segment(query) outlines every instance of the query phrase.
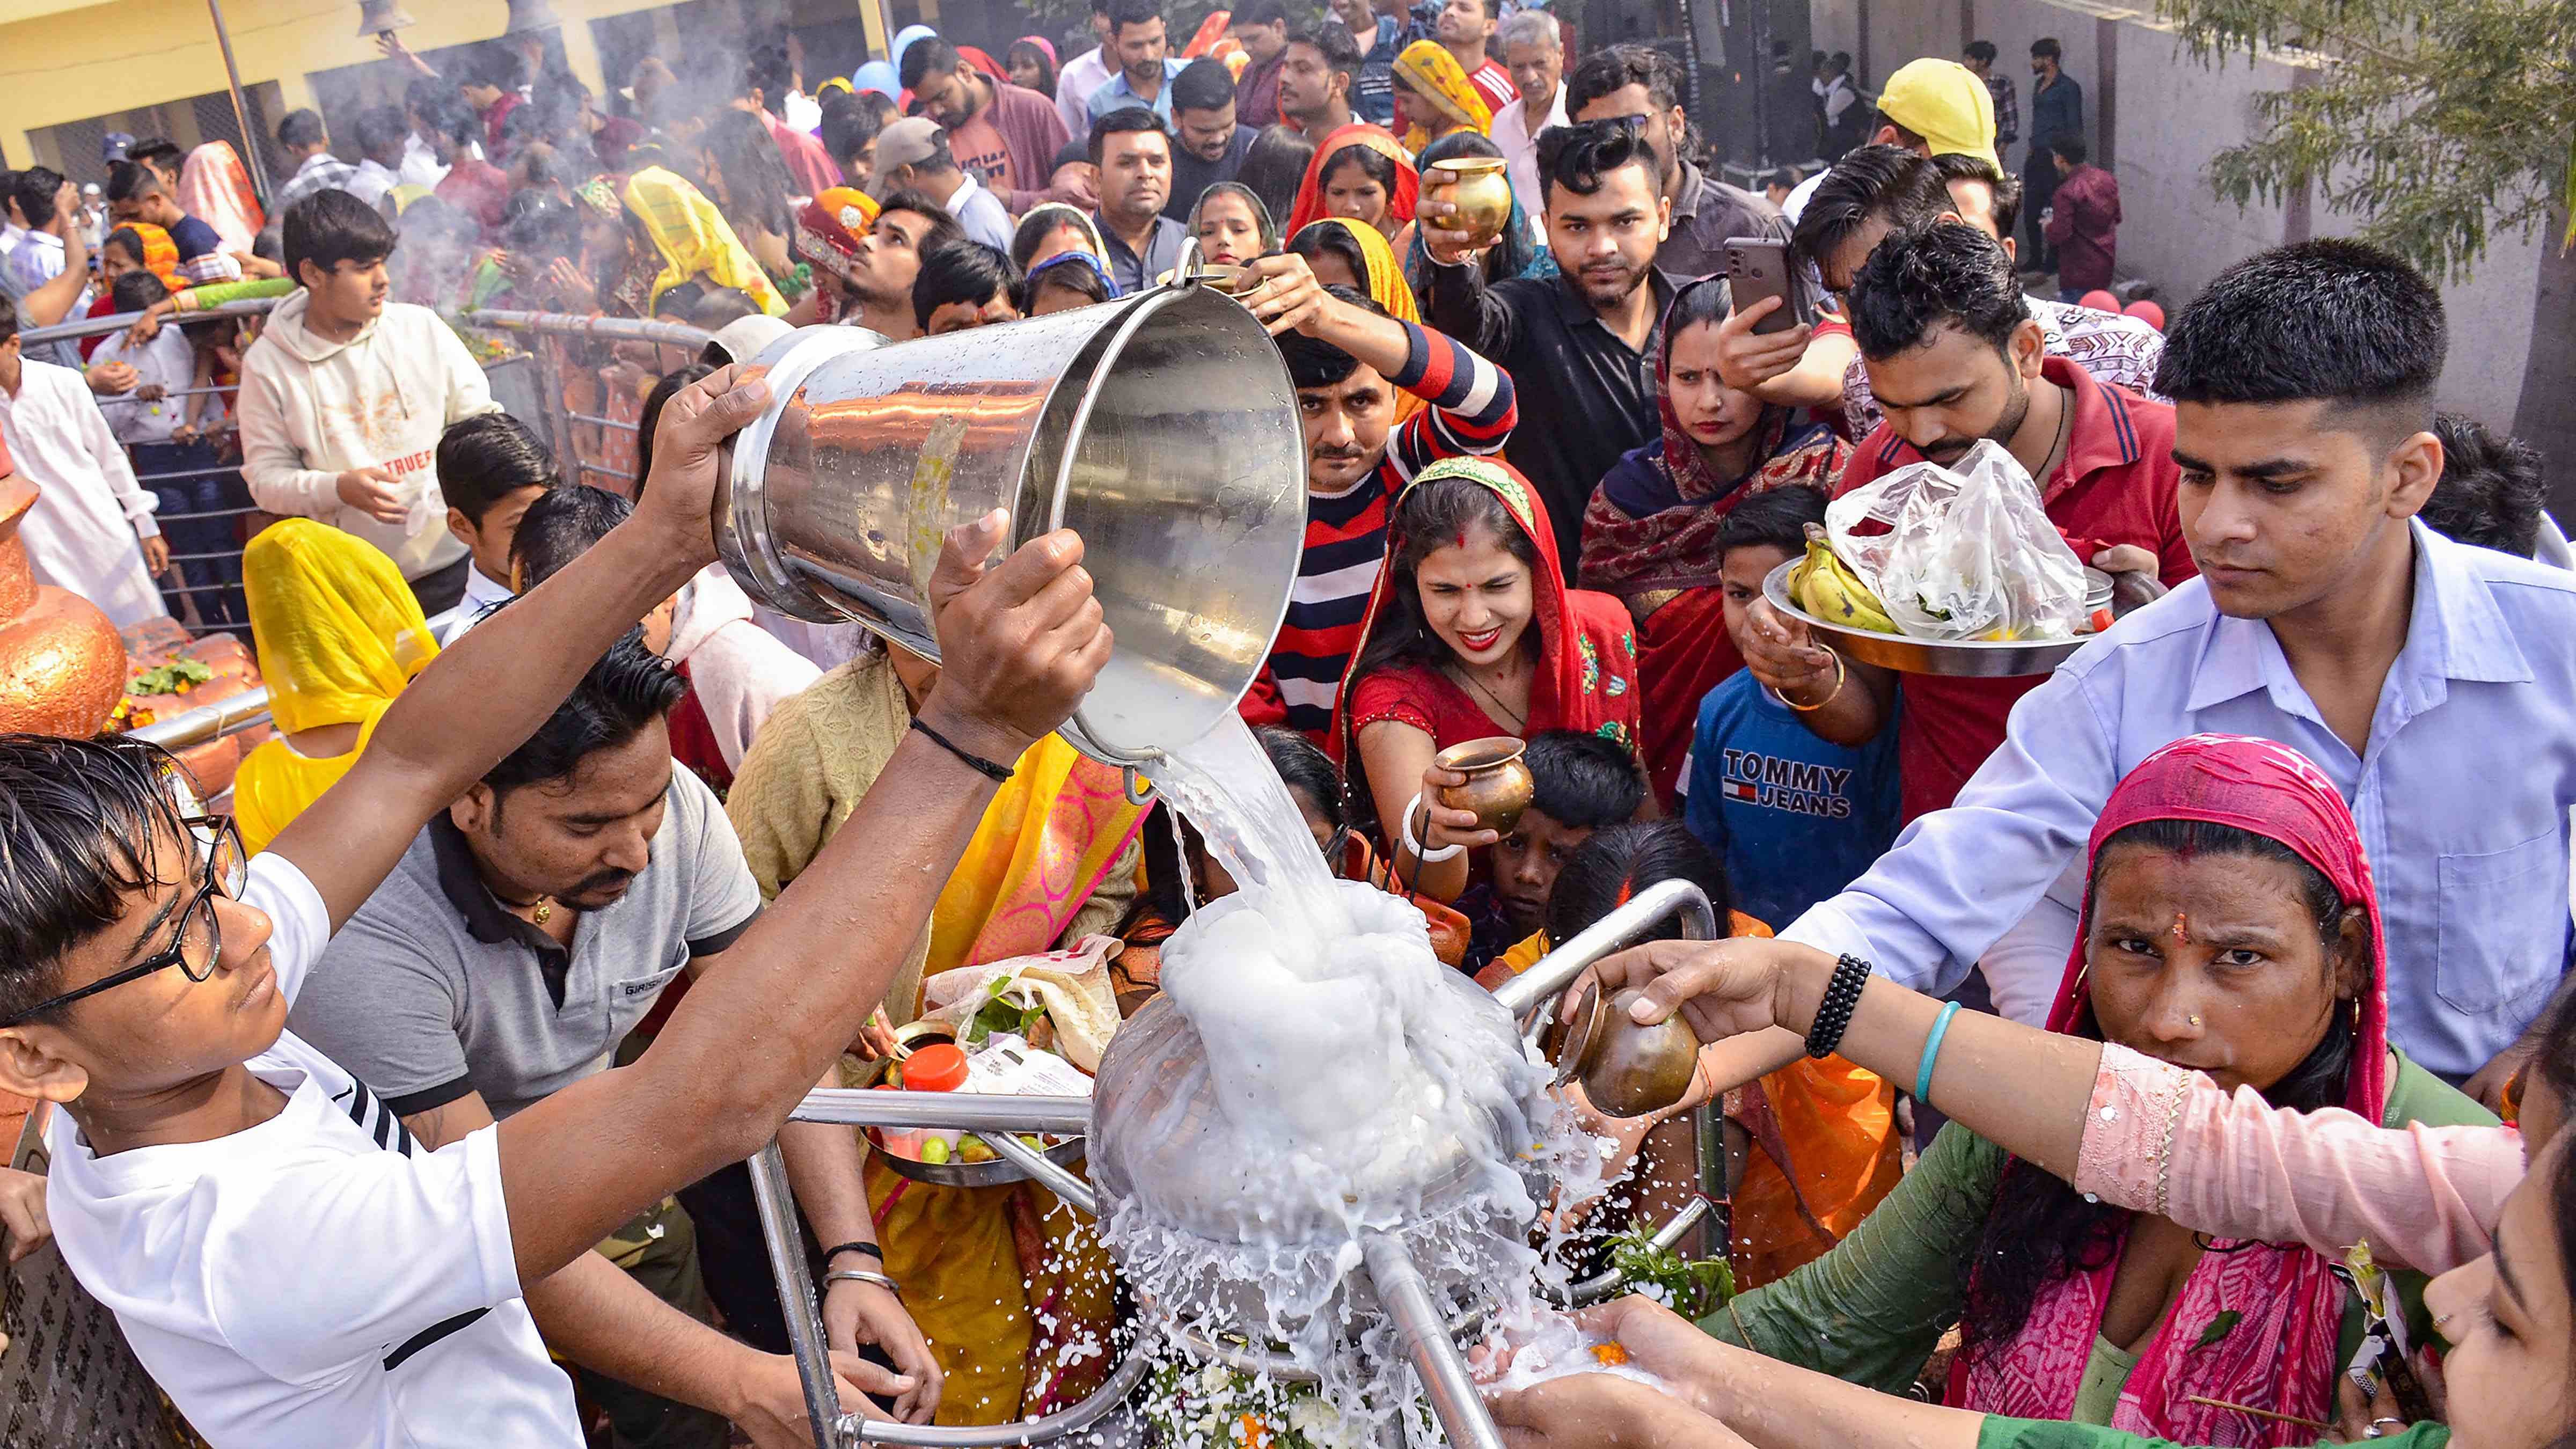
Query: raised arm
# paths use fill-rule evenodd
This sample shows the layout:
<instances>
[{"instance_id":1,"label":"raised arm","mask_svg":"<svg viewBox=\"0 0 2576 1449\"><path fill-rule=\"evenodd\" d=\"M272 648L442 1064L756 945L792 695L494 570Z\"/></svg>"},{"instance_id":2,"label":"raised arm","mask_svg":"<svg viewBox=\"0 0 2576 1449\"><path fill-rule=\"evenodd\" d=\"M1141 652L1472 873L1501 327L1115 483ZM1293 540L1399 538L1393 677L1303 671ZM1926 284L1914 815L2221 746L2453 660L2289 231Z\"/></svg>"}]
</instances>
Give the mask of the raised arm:
<instances>
[{"instance_id":1,"label":"raised arm","mask_svg":"<svg viewBox=\"0 0 2576 1449\"><path fill-rule=\"evenodd\" d=\"M1327 293L1303 256L1283 252L1251 262L1237 295L1274 336L1293 330L1336 347L1375 370L1392 385L1430 404L1391 435L1387 446L1407 475L1441 458L1498 453L1518 422L1516 392L1511 376L1466 345L1423 326L1356 307Z\"/></svg>"},{"instance_id":2,"label":"raised arm","mask_svg":"<svg viewBox=\"0 0 2576 1449\"><path fill-rule=\"evenodd\" d=\"M53 326L65 321L89 283L86 245L80 227L64 228L61 238L64 246L64 268L55 277L29 291L19 305L22 320L30 327Z\"/></svg>"},{"instance_id":3,"label":"raised arm","mask_svg":"<svg viewBox=\"0 0 2576 1449\"><path fill-rule=\"evenodd\" d=\"M1958 1011L1945 1027L1930 1081L1929 1104L2002 1147L2060 1177L2073 1177L2103 1045L2093 1040L2051 1033L1978 1012ZM1782 940L1734 938L1717 942L1658 942L1610 957L1595 968L1607 989L1639 985L1647 997L1632 1008L1639 1021L1661 1021L1678 1008L1703 1043L1779 1027L1802 1038L1810 1031L1838 960L1814 948ZM1920 1084L1926 1044L1944 1003L1872 974L1834 1051L1905 1089Z\"/></svg>"},{"instance_id":4,"label":"raised arm","mask_svg":"<svg viewBox=\"0 0 2576 1449\"><path fill-rule=\"evenodd\" d=\"M651 487L635 513L571 565L451 645L396 701L347 775L280 833L272 847L294 862L320 890L335 931L375 889L433 813L444 809L545 720L610 644L715 557L709 518L717 443L754 417L769 398L766 383L743 369L728 367L681 393L666 412Z\"/></svg>"},{"instance_id":5,"label":"raised arm","mask_svg":"<svg viewBox=\"0 0 2576 1449\"><path fill-rule=\"evenodd\" d=\"M1064 531L1033 540L987 573L981 563L1002 541L1006 519L999 513L951 532L931 586L944 667L938 684L876 783L822 853L728 951L724 968L701 979L640 1062L588 1078L515 1115L499 1128L500 1165L521 1278L542 1277L580 1253L642 1205L764 1145L883 998L997 786L990 774L1064 719L1106 662L1112 644L1080 561L1081 541ZM713 483L712 429L694 427L688 440L698 464L682 488L694 493L701 518ZM658 450L653 492L667 485Z\"/></svg>"}]
</instances>

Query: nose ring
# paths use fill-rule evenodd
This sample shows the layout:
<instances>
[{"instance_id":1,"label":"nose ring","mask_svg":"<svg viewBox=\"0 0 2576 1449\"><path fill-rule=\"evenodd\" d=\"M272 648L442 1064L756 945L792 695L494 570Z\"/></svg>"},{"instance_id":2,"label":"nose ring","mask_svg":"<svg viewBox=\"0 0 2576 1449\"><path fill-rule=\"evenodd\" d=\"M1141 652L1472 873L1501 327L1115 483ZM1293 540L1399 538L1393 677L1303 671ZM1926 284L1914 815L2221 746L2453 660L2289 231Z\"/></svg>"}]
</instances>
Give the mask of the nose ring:
<instances>
[{"instance_id":1,"label":"nose ring","mask_svg":"<svg viewBox=\"0 0 2576 1449\"><path fill-rule=\"evenodd\" d=\"M2187 1019L2190 1026L2198 1028L2204 1025L2203 1018L2197 1014L2191 1014Z\"/></svg>"}]
</instances>

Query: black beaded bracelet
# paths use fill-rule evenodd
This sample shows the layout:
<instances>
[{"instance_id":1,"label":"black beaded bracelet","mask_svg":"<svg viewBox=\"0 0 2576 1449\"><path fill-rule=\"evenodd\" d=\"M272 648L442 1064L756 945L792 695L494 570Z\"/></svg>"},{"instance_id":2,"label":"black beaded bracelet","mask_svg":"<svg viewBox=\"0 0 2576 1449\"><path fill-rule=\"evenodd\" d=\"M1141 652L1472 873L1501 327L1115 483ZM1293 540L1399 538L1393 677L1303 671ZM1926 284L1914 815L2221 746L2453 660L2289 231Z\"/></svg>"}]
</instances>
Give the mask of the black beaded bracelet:
<instances>
[{"instance_id":1,"label":"black beaded bracelet","mask_svg":"<svg viewBox=\"0 0 2576 1449\"><path fill-rule=\"evenodd\" d=\"M1847 954L1840 957L1820 1003L1805 1042L1807 1056L1820 1059L1833 1054L1846 1030L1873 969L1869 963L1855 956Z\"/></svg>"},{"instance_id":2,"label":"black beaded bracelet","mask_svg":"<svg viewBox=\"0 0 2576 1449\"><path fill-rule=\"evenodd\" d=\"M859 1252L875 1257L881 1262L885 1259L880 1247L874 1243L853 1241L832 1247L822 1255L827 1264L833 1259L846 1252Z\"/></svg>"},{"instance_id":3,"label":"black beaded bracelet","mask_svg":"<svg viewBox=\"0 0 2576 1449\"><path fill-rule=\"evenodd\" d=\"M977 755L963 748L916 717L909 727L922 733L936 744L970 767L998 783L1006 783L1014 776L1014 769Z\"/></svg>"}]
</instances>

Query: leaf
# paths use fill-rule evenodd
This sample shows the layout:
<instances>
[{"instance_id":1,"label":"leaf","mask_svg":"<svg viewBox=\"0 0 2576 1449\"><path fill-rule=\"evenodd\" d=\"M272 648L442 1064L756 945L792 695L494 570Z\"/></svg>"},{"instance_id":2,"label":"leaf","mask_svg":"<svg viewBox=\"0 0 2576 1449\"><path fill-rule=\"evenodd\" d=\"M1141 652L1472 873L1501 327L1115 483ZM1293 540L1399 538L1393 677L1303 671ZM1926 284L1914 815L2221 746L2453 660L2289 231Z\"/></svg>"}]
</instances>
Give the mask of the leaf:
<instances>
[{"instance_id":1,"label":"leaf","mask_svg":"<svg viewBox=\"0 0 2576 1449\"><path fill-rule=\"evenodd\" d=\"M2195 1349L2208 1347L2224 1338L2241 1320L2241 1312L2231 1309L2216 1314L2194 1345Z\"/></svg>"}]
</instances>

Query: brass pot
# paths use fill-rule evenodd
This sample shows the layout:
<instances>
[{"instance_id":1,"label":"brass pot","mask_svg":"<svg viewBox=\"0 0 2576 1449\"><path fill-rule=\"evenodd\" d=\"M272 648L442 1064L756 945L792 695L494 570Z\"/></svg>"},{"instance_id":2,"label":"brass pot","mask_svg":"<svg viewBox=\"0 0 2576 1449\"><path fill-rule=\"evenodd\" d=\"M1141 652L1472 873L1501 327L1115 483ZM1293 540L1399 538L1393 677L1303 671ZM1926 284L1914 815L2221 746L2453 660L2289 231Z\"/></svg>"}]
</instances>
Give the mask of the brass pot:
<instances>
[{"instance_id":1,"label":"brass pot","mask_svg":"<svg viewBox=\"0 0 2576 1449\"><path fill-rule=\"evenodd\" d=\"M1459 224L1476 238L1472 245L1479 249L1493 245L1502 235L1511 213L1512 197L1504 159L1488 157L1460 157L1432 163L1425 177L1426 183L1443 187L1441 198L1460 208Z\"/></svg>"},{"instance_id":2,"label":"brass pot","mask_svg":"<svg viewBox=\"0 0 2576 1449\"><path fill-rule=\"evenodd\" d=\"M1639 1117L1671 1107L1683 1099L1693 1083L1700 1043L1677 1012L1654 1026L1639 1026L1629 1014L1631 1004L1644 994L1628 987L1604 1000L1597 984L1587 987L1573 1023L1558 1043L1556 1084L1578 1080L1593 1106L1610 1117Z\"/></svg>"},{"instance_id":3,"label":"brass pot","mask_svg":"<svg viewBox=\"0 0 2576 1449\"><path fill-rule=\"evenodd\" d=\"M1434 759L1438 767L1467 775L1465 783L1440 789L1438 802L1446 807L1475 812L1480 827L1508 836L1534 794L1534 780L1524 758L1525 742L1515 737L1499 736L1465 742L1441 751Z\"/></svg>"}]
</instances>

